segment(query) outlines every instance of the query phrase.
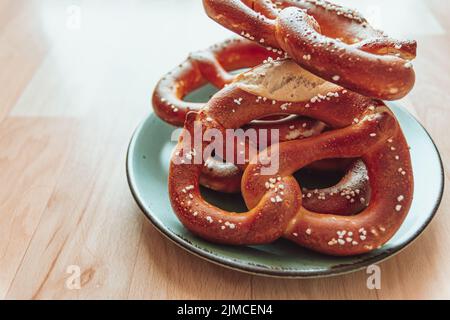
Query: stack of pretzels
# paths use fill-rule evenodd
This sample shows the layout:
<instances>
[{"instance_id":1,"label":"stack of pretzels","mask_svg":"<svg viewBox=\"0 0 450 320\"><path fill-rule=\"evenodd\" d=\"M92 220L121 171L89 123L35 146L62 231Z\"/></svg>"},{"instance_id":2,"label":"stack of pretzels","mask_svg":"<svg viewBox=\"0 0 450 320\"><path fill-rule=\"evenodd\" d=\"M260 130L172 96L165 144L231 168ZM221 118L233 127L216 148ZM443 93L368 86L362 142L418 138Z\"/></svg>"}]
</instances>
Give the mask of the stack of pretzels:
<instances>
[{"instance_id":1,"label":"stack of pretzels","mask_svg":"<svg viewBox=\"0 0 450 320\"><path fill-rule=\"evenodd\" d=\"M413 87L416 77L410 61L416 56L416 41L393 40L370 25L358 12L321 0L202 0L209 17L242 37L226 41L193 54L159 82L153 94L154 112L168 124L185 127L171 159L168 185L173 210L185 227L198 236L213 242L234 245L250 245L270 243L280 238L285 238L309 249L330 255L342 256L362 254L379 248L396 233L409 211L413 195L413 173L408 145L396 118L382 100L395 100L404 97ZM227 141L223 150L214 150L209 157L201 158L212 140L195 144L191 140L199 123L202 134L211 129L223 134L230 129L262 129L279 133L279 142L268 141L268 147L263 149L243 141L245 153L243 162L222 161L224 152L230 152ZM301 187L293 174L306 166L315 171L346 170L344 176L334 187L311 190ZM241 192L249 211L244 213L227 212L205 201L200 190L200 185L222 192ZM191 103L183 100L188 94L209 82L220 89L207 103ZM267 174L270 161L277 161L277 171ZM252 148L257 150L257 157L248 156ZM237 74L231 71L248 69ZM234 147L235 159L240 156Z\"/></svg>"}]
</instances>

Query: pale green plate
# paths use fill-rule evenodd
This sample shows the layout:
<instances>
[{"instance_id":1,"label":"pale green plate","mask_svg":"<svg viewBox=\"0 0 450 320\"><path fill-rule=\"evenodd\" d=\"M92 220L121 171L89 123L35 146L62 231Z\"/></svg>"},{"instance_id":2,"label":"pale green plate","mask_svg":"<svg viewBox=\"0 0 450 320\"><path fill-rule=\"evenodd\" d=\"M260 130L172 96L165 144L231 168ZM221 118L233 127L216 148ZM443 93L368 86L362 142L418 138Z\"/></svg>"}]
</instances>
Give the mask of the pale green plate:
<instances>
[{"instance_id":1,"label":"pale green plate","mask_svg":"<svg viewBox=\"0 0 450 320\"><path fill-rule=\"evenodd\" d=\"M241 271L270 276L299 278L329 276L352 272L388 258L403 249L421 234L432 219L441 201L444 185L443 168L439 153L431 138L417 120L403 108L395 104L389 105L398 117L411 148L415 182L414 198L411 210L404 223L395 236L382 248L365 255L341 258L322 255L299 247L285 240L280 240L270 245L239 247L212 244L195 236L182 226L171 209L167 188L169 159L175 143L171 141L171 135L175 128L164 123L152 114L138 127L134 134L129 147L126 166L129 184L133 195L141 209L159 231L186 250L212 262ZM215 204L227 209L242 212L245 208L239 196L219 196L215 193L204 191L204 196ZM212 92L209 88L191 96L191 100L206 100Z\"/></svg>"}]
</instances>

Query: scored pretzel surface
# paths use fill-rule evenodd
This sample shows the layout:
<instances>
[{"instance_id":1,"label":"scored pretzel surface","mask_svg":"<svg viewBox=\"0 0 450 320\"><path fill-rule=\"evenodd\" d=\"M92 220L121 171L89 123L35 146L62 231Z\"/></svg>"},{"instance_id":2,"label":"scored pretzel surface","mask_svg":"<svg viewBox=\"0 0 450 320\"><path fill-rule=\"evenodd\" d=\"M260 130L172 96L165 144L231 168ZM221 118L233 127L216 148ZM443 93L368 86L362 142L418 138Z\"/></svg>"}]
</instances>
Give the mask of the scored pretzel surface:
<instances>
[{"instance_id":1,"label":"scored pretzel surface","mask_svg":"<svg viewBox=\"0 0 450 320\"><path fill-rule=\"evenodd\" d=\"M370 97L387 100L402 99L412 88L415 81L415 74L410 61L416 57L416 41L400 40L393 40L374 28L358 13L352 10L320 0L203 0L207 14L214 20L229 29L272 50L282 50L304 68L324 79Z\"/></svg>"},{"instance_id":2,"label":"scored pretzel surface","mask_svg":"<svg viewBox=\"0 0 450 320\"><path fill-rule=\"evenodd\" d=\"M324 81L298 69L297 65L287 61L270 62L271 68L258 67L216 94L204 109L197 113L188 114L184 130L192 133L194 121L200 121L204 130L212 128L223 131L227 128L239 128L253 120L281 112L307 116L322 121L336 129L311 138L280 143L278 153L279 169L276 174L269 176L261 175L262 163L250 163L246 168L242 183L242 193L250 211L245 213L226 212L206 202L202 197L199 187L199 179L204 163L190 164L188 159L202 151L192 149L191 141L182 136L173 156L187 161L182 165L171 160L169 176L169 191L172 207L182 223L195 234L211 241L229 244L258 244L272 242L282 236L313 250L332 255L352 255L368 252L386 243L399 228L407 214L412 200L413 177L408 147L397 121L390 111L382 102L365 97ZM292 174L312 162L330 158L354 158L361 157L367 167L371 192L370 205L356 216L344 216L308 211L302 204L302 191ZM306 98L304 92L296 94L287 101L275 98L284 95L283 89L278 92L260 83L256 86L259 71L265 72L277 70L276 65L280 70L295 69L290 75L295 83L306 82L329 91ZM258 92L269 93L270 99L259 99ZM235 106L237 112L232 112L230 107L237 98L241 103ZM267 152L268 157L274 157L270 147ZM310 90L309 94L314 94L315 90Z\"/></svg>"}]
</instances>

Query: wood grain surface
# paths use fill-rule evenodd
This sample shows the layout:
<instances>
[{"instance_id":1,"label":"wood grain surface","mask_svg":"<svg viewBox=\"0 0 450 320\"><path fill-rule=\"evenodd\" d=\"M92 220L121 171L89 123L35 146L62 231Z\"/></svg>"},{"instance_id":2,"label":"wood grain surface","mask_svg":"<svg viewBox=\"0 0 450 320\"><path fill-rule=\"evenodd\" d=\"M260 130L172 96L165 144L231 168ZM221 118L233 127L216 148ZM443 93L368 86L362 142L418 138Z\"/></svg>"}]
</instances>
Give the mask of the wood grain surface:
<instances>
[{"instance_id":1,"label":"wood grain surface","mask_svg":"<svg viewBox=\"0 0 450 320\"><path fill-rule=\"evenodd\" d=\"M123 0L119 1L93 0L0 0L0 299L88 299L92 298L147 299L353 299L450 298L450 191L446 190L438 215L423 235L399 255L381 264L382 290L369 290L366 285L367 273L363 271L340 277L316 280L280 280L247 275L208 263L182 250L164 238L148 223L135 204L127 186L124 163L127 144L136 125L151 112L150 99L154 85L161 76L184 59L190 51L206 47L232 34L207 18L199 0ZM358 8L376 25L393 35L415 38L420 43L416 63L417 83L413 92L403 101L430 132L439 147L445 164L450 160L449 122L450 118L450 33L450 0L342 0L338 2ZM70 287L71 266L79 266L81 279L80 288ZM450 177L446 167L446 184Z\"/></svg>"}]
</instances>

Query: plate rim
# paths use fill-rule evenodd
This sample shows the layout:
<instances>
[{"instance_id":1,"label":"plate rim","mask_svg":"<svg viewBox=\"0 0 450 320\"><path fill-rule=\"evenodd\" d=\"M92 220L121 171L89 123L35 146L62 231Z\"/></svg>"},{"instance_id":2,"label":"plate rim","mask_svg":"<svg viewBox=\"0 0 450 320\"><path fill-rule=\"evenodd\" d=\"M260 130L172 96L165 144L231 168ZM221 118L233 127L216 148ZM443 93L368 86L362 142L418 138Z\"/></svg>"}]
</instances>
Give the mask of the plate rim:
<instances>
[{"instance_id":1,"label":"plate rim","mask_svg":"<svg viewBox=\"0 0 450 320\"><path fill-rule=\"evenodd\" d=\"M442 201L445 188L445 175L442 157L436 144L430 134L418 119L404 107L396 103L394 104L411 117L421 126L431 142L436 152L440 164L441 186L439 195L434 205L431 213L417 231L401 245L394 248L383 251L379 254L366 259L351 264L343 265L335 269L329 269L317 271L281 270L266 268L256 265L249 265L234 259L230 259L222 256L213 254L190 243L169 229L152 216L154 215L151 209L146 207L142 202L136 191L138 189L133 180L131 172L132 170L131 155L136 145L138 134L142 129L147 121L157 117L153 111L145 117L134 130L128 146L125 160L127 181L132 195L139 208L147 219L156 229L160 233L179 247L192 254L202 259L225 268L253 275L276 278L293 279L307 279L333 277L356 272L376 263L380 263L398 254L420 237L435 217Z\"/></svg>"}]
</instances>

